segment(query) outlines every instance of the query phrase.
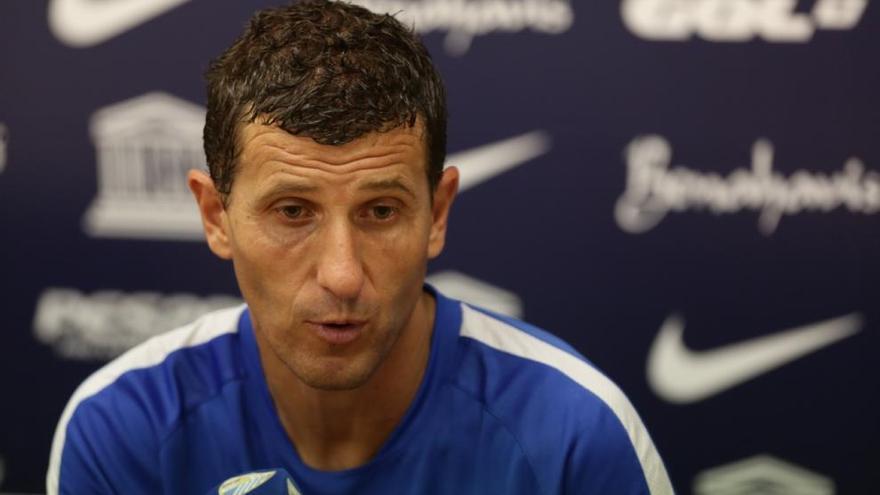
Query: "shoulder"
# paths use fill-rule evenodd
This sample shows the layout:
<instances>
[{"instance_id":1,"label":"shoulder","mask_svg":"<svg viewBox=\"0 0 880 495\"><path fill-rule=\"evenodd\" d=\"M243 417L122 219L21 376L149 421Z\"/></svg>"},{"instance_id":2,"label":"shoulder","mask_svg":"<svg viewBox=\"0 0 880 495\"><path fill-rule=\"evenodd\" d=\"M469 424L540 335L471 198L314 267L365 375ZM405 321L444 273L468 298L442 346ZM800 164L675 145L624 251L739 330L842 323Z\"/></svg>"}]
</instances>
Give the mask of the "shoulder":
<instances>
[{"instance_id":1,"label":"shoulder","mask_svg":"<svg viewBox=\"0 0 880 495\"><path fill-rule=\"evenodd\" d=\"M208 397L239 374L234 339L244 306L209 313L190 324L150 339L128 351L95 372L78 387L65 407L54 435L47 479L48 494L58 493L63 461L67 472L97 468L100 463L125 462L126 453L136 464L138 456L154 455L160 439L171 430L184 409Z\"/></svg>"},{"instance_id":2,"label":"shoulder","mask_svg":"<svg viewBox=\"0 0 880 495\"><path fill-rule=\"evenodd\" d=\"M608 378L570 345L546 331L527 323L462 303L462 317L460 333L461 343L469 348L464 355L484 361L490 360L496 363L487 376L490 380L503 380L512 376L522 379L527 378L530 384L553 385L548 389L530 390L531 394L549 394L558 406L564 405L577 407L587 403L593 403L610 409L619 415L622 419L635 413L629 401L615 383ZM560 394L561 389L575 394Z\"/></svg>"},{"instance_id":3,"label":"shoulder","mask_svg":"<svg viewBox=\"0 0 880 495\"><path fill-rule=\"evenodd\" d=\"M544 485L566 492L565 486L586 483L581 477L587 477L598 492L631 493L671 493L671 487L662 462L636 410L618 386L564 341L537 327L461 303L461 324L459 338L459 369L456 385L474 398L513 435Z\"/></svg>"}]
</instances>

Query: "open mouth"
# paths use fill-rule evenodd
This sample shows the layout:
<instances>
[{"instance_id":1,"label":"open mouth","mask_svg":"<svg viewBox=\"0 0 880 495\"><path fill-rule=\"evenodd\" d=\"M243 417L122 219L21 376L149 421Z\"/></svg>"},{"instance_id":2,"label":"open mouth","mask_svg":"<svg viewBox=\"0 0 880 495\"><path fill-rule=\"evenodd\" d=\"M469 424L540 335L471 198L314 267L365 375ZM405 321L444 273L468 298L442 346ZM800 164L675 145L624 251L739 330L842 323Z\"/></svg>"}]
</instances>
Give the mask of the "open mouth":
<instances>
[{"instance_id":1,"label":"open mouth","mask_svg":"<svg viewBox=\"0 0 880 495\"><path fill-rule=\"evenodd\" d=\"M332 330L353 330L357 328L361 324L350 322L344 323L320 323L320 325Z\"/></svg>"},{"instance_id":2,"label":"open mouth","mask_svg":"<svg viewBox=\"0 0 880 495\"><path fill-rule=\"evenodd\" d=\"M308 324L315 332L319 338L332 345L340 345L350 343L360 336L366 323L365 321L309 321Z\"/></svg>"}]
</instances>

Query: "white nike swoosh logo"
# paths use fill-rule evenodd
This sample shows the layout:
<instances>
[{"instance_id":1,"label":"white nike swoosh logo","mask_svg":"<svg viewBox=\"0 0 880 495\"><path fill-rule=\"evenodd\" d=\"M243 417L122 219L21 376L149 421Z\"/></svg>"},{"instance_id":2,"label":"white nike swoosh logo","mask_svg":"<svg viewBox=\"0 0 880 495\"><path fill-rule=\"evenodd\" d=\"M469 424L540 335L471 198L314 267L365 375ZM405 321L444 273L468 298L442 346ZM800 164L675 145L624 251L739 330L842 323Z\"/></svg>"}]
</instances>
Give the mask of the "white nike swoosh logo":
<instances>
[{"instance_id":1,"label":"white nike swoosh logo","mask_svg":"<svg viewBox=\"0 0 880 495\"><path fill-rule=\"evenodd\" d=\"M504 173L549 151L551 146L551 139L545 131L533 131L521 135L468 150L452 154L447 157L446 163L459 169L460 174L459 185L459 192L469 189Z\"/></svg>"},{"instance_id":2,"label":"white nike swoosh logo","mask_svg":"<svg viewBox=\"0 0 880 495\"><path fill-rule=\"evenodd\" d=\"M857 333L861 330L863 319L857 312L847 315L795 328L706 351L691 351L683 343L684 320L675 314L666 319L650 350L647 365L647 373L649 384L657 395L671 403L686 404L703 400Z\"/></svg>"},{"instance_id":3,"label":"white nike swoosh logo","mask_svg":"<svg viewBox=\"0 0 880 495\"><path fill-rule=\"evenodd\" d=\"M88 47L102 43L189 1L190 0L52 0L49 5L48 18L50 29L57 38L69 46L78 47Z\"/></svg>"}]
</instances>

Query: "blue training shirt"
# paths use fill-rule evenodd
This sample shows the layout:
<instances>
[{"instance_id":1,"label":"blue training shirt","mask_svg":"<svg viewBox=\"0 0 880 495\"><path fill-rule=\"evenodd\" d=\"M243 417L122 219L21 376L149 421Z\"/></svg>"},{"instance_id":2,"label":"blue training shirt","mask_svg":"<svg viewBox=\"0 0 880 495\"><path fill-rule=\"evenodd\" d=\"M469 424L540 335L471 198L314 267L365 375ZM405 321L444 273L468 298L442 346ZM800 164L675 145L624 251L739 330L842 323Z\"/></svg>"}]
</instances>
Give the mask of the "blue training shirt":
<instances>
[{"instance_id":1,"label":"blue training shirt","mask_svg":"<svg viewBox=\"0 0 880 495\"><path fill-rule=\"evenodd\" d=\"M438 301L428 366L421 386L407 413L376 456L362 467L341 471L318 471L303 463L279 420L265 380L248 311L244 306L211 313L187 326L149 340L100 369L77 389L64 411L54 437L47 480L47 494L203 494L234 474L281 467L291 474L305 495L596 494L672 494L672 488L660 457L635 410L619 388L561 340L525 323L498 316L443 296L430 289Z\"/></svg>"}]
</instances>

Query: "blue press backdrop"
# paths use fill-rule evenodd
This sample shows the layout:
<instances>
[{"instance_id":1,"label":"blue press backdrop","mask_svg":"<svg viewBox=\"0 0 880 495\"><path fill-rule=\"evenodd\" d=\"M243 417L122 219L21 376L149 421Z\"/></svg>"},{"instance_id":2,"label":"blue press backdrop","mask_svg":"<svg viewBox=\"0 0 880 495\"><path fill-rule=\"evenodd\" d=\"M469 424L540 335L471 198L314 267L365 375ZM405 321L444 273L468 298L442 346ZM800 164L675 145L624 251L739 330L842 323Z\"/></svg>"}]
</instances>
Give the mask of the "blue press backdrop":
<instances>
[{"instance_id":1,"label":"blue press backdrop","mask_svg":"<svg viewBox=\"0 0 880 495\"><path fill-rule=\"evenodd\" d=\"M522 317L565 338L620 384L640 411L680 493L873 493L880 484L880 312L877 305L880 264L880 6L866 0L376 0L357 3L399 14L421 31L447 83L450 108L449 159L467 178L454 209L446 251L429 270L440 288ZM0 490L41 492L53 428L69 395L88 374L128 346L238 298L231 267L208 253L183 184L183 170L201 162L202 74L208 62L234 39L253 10L272 1L191 0L71 0L19 0L0 3L0 215L3 309L0 366Z\"/></svg>"}]
</instances>

